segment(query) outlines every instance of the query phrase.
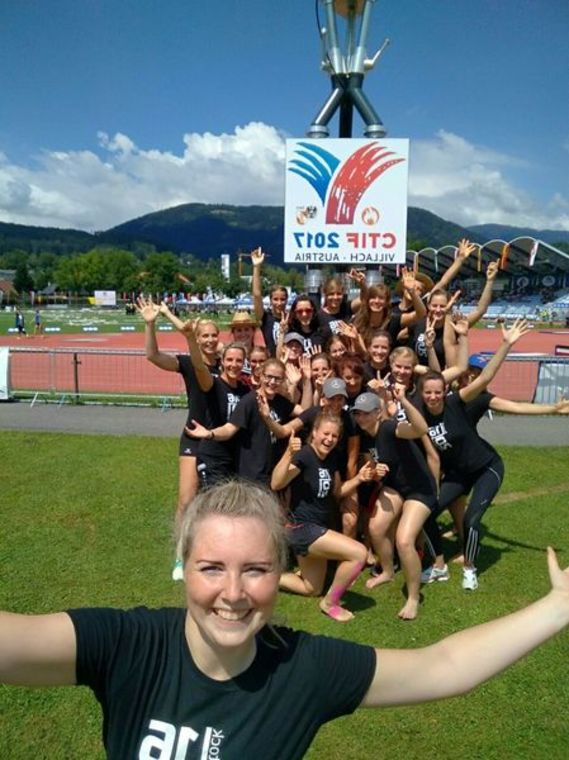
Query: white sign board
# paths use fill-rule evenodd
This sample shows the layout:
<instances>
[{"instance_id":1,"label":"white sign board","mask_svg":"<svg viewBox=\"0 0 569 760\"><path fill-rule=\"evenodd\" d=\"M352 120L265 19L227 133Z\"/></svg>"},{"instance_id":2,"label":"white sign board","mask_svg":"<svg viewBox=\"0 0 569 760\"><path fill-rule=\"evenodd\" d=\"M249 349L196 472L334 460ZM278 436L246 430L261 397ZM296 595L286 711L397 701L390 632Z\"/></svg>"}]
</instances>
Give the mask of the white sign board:
<instances>
[{"instance_id":1,"label":"white sign board","mask_svg":"<svg viewBox=\"0 0 569 760\"><path fill-rule=\"evenodd\" d=\"M116 306L116 291L96 290L95 289L94 294L95 306Z\"/></svg>"},{"instance_id":2,"label":"white sign board","mask_svg":"<svg viewBox=\"0 0 569 760\"><path fill-rule=\"evenodd\" d=\"M404 139L377 140L344 138L315 140L303 139L287 140L284 261L289 263L318 264L380 265L405 262L406 246L408 162L409 142Z\"/></svg>"}]
</instances>

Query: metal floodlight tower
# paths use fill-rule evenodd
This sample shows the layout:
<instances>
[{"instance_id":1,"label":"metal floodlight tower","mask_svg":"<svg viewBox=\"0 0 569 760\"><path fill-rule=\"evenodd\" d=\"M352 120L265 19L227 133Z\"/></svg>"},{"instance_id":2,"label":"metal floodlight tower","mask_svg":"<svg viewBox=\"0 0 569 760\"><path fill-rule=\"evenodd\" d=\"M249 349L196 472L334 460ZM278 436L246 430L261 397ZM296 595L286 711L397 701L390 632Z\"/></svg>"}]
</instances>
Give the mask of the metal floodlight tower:
<instances>
[{"instance_id":1,"label":"metal floodlight tower","mask_svg":"<svg viewBox=\"0 0 569 760\"><path fill-rule=\"evenodd\" d=\"M331 75L332 92L308 129L307 138L329 137L328 123L339 109L339 137L352 137L353 111L355 107L365 124L364 136L371 138L385 137L386 130L381 120L363 91L362 87L366 72L373 68L390 42L387 38L371 59L367 57L366 46L372 11L376 0L318 0L323 4L326 15L326 25L320 28L323 47L322 69ZM346 54L342 53L338 37L337 15L344 16L347 25ZM356 18L360 16L361 20L359 27L359 37L357 38Z\"/></svg>"}]
</instances>

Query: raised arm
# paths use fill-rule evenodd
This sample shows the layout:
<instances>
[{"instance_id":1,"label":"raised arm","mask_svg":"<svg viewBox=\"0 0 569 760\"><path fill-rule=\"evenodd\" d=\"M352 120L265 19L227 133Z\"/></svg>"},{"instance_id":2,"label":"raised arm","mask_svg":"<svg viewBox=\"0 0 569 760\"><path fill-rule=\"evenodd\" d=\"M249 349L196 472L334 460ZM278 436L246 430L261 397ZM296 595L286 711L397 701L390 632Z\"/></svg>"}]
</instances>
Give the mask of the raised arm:
<instances>
[{"instance_id":1,"label":"raised arm","mask_svg":"<svg viewBox=\"0 0 569 760\"><path fill-rule=\"evenodd\" d=\"M466 239L463 239L459 241L457 249L457 254L454 261L434 286L431 293L437 290L442 290L446 289L448 285L457 275L467 258L476 250L477 246Z\"/></svg>"},{"instance_id":2,"label":"raised arm","mask_svg":"<svg viewBox=\"0 0 569 760\"><path fill-rule=\"evenodd\" d=\"M284 425L277 421L271 416L268 402L262 391L257 391L256 395L259 414L265 425L274 436L279 439L286 438L294 435L303 428L304 424L300 418L296 417Z\"/></svg>"},{"instance_id":3,"label":"raised arm","mask_svg":"<svg viewBox=\"0 0 569 760\"><path fill-rule=\"evenodd\" d=\"M193 368L201 390L205 392L209 391L213 385L213 378L204 360L196 338L196 333L199 327L200 319L184 321L181 320L169 310L166 304L162 303L160 306L160 313L164 315L186 338Z\"/></svg>"},{"instance_id":4,"label":"raised arm","mask_svg":"<svg viewBox=\"0 0 569 760\"><path fill-rule=\"evenodd\" d=\"M450 320L449 325L456 335L455 363L445 368L442 373L446 383L449 384L462 375L468 368L469 347L468 338L468 333L469 325L467 319L461 318L456 321Z\"/></svg>"},{"instance_id":5,"label":"raised arm","mask_svg":"<svg viewBox=\"0 0 569 760\"><path fill-rule=\"evenodd\" d=\"M177 372L179 368L178 361L175 356L159 351L156 336L156 321L160 313L160 307L156 304L154 304L152 298L145 298L141 296L137 300L135 305L138 312L145 322L145 346L146 358L154 365L164 370Z\"/></svg>"},{"instance_id":6,"label":"raised arm","mask_svg":"<svg viewBox=\"0 0 569 760\"><path fill-rule=\"evenodd\" d=\"M419 438L428 433L428 427L426 422L422 415L406 397L404 388L397 383L393 389L394 399L400 403L407 416L407 422L399 422L395 432L396 437L404 439L414 439Z\"/></svg>"},{"instance_id":7,"label":"raised arm","mask_svg":"<svg viewBox=\"0 0 569 760\"><path fill-rule=\"evenodd\" d=\"M492 296L492 292L499 268L499 264L497 261L493 261L488 265L486 275L486 282L476 308L467 316L469 326L472 326L478 322L485 314L491 302Z\"/></svg>"},{"instance_id":8,"label":"raised arm","mask_svg":"<svg viewBox=\"0 0 569 760\"><path fill-rule=\"evenodd\" d=\"M261 248L259 247L251 252L252 272L252 293L255 318L260 325L264 314L261 275L261 271L265 256Z\"/></svg>"},{"instance_id":9,"label":"raised arm","mask_svg":"<svg viewBox=\"0 0 569 760\"><path fill-rule=\"evenodd\" d=\"M420 297L417 290L415 278L413 272L404 268L402 276L402 281L404 290L412 302L413 311L402 314L401 319L401 327L406 328L414 324L425 317L426 313L426 307L424 302Z\"/></svg>"},{"instance_id":10,"label":"raised arm","mask_svg":"<svg viewBox=\"0 0 569 760\"><path fill-rule=\"evenodd\" d=\"M466 403L477 397L489 384L494 378L507 355L516 342L531 329L526 320L521 319L517 319L514 323L511 328L507 330L502 326L503 339L502 343L496 352L477 378L467 386L459 391L461 399Z\"/></svg>"},{"instance_id":11,"label":"raised arm","mask_svg":"<svg viewBox=\"0 0 569 760\"><path fill-rule=\"evenodd\" d=\"M358 311L361 305L361 303L367 294L367 286L365 272L355 269L351 269L348 273L348 278L357 284L360 290L359 296L352 300L350 305L352 313L354 313Z\"/></svg>"},{"instance_id":12,"label":"raised arm","mask_svg":"<svg viewBox=\"0 0 569 760\"><path fill-rule=\"evenodd\" d=\"M292 459L295 453L300 450L302 445L300 439L293 436L291 436L287 447L281 458L274 468L271 479L271 490L282 490L299 474L300 469L292 464Z\"/></svg>"},{"instance_id":13,"label":"raised arm","mask_svg":"<svg viewBox=\"0 0 569 760\"><path fill-rule=\"evenodd\" d=\"M569 568L564 571L560 569L554 551L548 547L548 564L552 589L545 597L515 613L459 632L425 648L413 650L377 650L377 664L375 676L368 692L362 703L362 707L372 707L411 704L461 695L494 676L555 635L569 625Z\"/></svg>"},{"instance_id":14,"label":"raised arm","mask_svg":"<svg viewBox=\"0 0 569 760\"><path fill-rule=\"evenodd\" d=\"M74 626L69 616L65 613L42 615L23 615L0 611L0 683L25 686L47 686L72 685L76 683L75 665L76 661L76 639Z\"/></svg>"}]
</instances>

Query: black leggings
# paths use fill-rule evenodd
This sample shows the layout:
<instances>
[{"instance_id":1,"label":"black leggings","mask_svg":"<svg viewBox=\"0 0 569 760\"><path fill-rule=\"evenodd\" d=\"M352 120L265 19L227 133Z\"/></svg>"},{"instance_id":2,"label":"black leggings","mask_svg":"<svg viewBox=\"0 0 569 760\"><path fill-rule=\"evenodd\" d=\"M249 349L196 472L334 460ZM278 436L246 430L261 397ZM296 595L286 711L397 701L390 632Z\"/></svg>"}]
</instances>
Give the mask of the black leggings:
<instances>
[{"instance_id":1,"label":"black leggings","mask_svg":"<svg viewBox=\"0 0 569 760\"><path fill-rule=\"evenodd\" d=\"M440 512L452 504L459 497L472 491L464 516L464 549L465 559L467 563L474 565L480 548L480 536L481 520L485 512L501 487L504 475L504 463L497 453L486 466L475 472L467 474L459 473L450 473L445 478L441 486L439 500Z\"/></svg>"}]
</instances>

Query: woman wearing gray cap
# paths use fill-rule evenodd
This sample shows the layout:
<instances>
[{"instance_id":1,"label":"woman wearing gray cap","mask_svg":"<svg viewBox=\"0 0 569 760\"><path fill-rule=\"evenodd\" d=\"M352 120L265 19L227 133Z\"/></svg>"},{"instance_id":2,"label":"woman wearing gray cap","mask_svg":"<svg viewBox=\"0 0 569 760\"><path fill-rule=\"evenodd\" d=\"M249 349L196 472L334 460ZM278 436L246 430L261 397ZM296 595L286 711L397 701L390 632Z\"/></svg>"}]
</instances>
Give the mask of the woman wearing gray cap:
<instances>
[{"instance_id":1,"label":"woman wearing gray cap","mask_svg":"<svg viewBox=\"0 0 569 760\"><path fill-rule=\"evenodd\" d=\"M365 586L371 588L393 579L393 544L395 540L405 576L407 591L407 601L397 615L403 620L414 619L418 614L421 564L416 548L416 539L438 505L436 482L416 441L428 432L427 424L422 416L406 397L403 386L394 386L392 393L406 415L405 421L388 417L378 396L371 393L362 394L355 400L354 413L357 424L373 439L370 456L385 472L381 490L369 523L370 539L382 566L382 574L369 579Z\"/></svg>"}]
</instances>

